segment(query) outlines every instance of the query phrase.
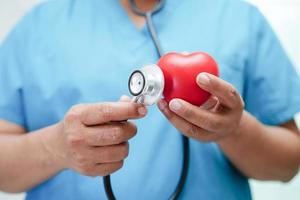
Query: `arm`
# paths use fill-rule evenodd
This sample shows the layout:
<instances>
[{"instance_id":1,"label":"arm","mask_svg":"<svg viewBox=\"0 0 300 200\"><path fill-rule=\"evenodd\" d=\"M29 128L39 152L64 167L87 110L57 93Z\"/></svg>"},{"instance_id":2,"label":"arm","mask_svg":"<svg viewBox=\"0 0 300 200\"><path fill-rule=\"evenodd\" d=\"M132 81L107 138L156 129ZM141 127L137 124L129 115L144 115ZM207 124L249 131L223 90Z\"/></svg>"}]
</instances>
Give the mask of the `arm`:
<instances>
[{"instance_id":1,"label":"arm","mask_svg":"<svg viewBox=\"0 0 300 200\"><path fill-rule=\"evenodd\" d=\"M300 139L294 123L290 122L282 127L273 127L264 125L244 110L244 103L240 96L234 87L228 83L212 75L203 73L198 76L197 81L198 85L205 90L213 94L212 98L207 101L207 103L199 108L180 99L173 99L168 106L164 101L159 102L159 107L164 114L175 127L188 137L204 142L217 142L226 155L235 166L244 174L249 177L264 180L273 180L288 181L297 173L300 163Z\"/></svg>"},{"instance_id":2,"label":"arm","mask_svg":"<svg viewBox=\"0 0 300 200\"><path fill-rule=\"evenodd\" d=\"M22 192L44 181L58 172L63 169L62 162L48 150L47 146L55 142L54 135L59 132L58 125L56 125L37 131L33 134L25 134L25 130L20 126L3 121L1 121L0 144L1 148L0 155L1 162L0 163L0 190L8 192Z\"/></svg>"},{"instance_id":3,"label":"arm","mask_svg":"<svg viewBox=\"0 0 300 200\"><path fill-rule=\"evenodd\" d=\"M299 133L296 129L296 124L292 121L282 127L270 126L263 125L248 113L244 112L241 122L240 132L242 132L235 137L227 137L229 138L218 142L220 146L226 155L237 168L247 176L253 178L261 180L278 180L286 182L292 179L298 172L300 164L300 142ZM295 134L296 130L299 134Z\"/></svg>"},{"instance_id":4,"label":"arm","mask_svg":"<svg viewBox=\"0 0 300 200\"><path fill-rule=\"evenodd\" d=\"M8 192L23 192L39 184L64 169L71 169L87 176L104 176L113 172L121 168L124 160L128 155L128 140L134 136L136 132L136 126L132 123L123 120L140 118L146 115L146 108L138 104L127 102L121 102L117 103L106 103L98 104L78 105L71 108L62 121L52 126L27 134L23 128L5 121L0 121L0 190Z\"/></svg>"}]
</instances>

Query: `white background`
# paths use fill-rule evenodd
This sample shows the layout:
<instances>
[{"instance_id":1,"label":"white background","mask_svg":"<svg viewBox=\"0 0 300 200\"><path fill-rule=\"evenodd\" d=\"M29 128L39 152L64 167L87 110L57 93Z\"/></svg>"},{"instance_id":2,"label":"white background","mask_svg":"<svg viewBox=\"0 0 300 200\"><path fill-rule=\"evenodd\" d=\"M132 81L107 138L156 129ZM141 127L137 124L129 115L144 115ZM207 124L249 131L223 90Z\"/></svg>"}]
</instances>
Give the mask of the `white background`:
<instances>
[{"instance_id":1,"label":"white background","mask_svg":"<svg viewBox=\"0 0 300 200\"><path fill-rule=\"evenodd\" d=\"M267 17L283 43L288 53L297 67L300 73L300 0L250 0L260 8ZM293 181L287 184L283 184L274 182L267 182L251 181L253 195L255 200L300 200L300 174ZM11 28L27 10L31 8L36 3L40 0L0 0L0 41L4 38ZM0 200L20 200L24 198L24 194L12 195L5 194L0 192ZM298 125L300 120L298 119Z\"/></svg>"}]
</instances>

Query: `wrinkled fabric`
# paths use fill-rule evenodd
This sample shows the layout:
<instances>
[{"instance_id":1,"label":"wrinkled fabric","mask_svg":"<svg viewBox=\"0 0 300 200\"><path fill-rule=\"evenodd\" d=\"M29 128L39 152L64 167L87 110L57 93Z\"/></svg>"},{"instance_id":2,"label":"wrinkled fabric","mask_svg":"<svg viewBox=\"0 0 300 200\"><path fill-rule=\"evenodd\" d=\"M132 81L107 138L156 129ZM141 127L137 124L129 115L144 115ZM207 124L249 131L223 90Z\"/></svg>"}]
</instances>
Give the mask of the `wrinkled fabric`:
<instances>
[{"instance_id":1,"label":"wrinkled fabric","mask_svg":"<svg viewBox=\"0 0 300 200\"><path fill-rule=\"evenodd\" d=\"M80 103L88 103L110 101L117 101L122 94L128 94L127 79L132 71L146 64L157 62L158 57L146 27L139 29L134 25L117 0L55 0L45 2L37 6L22 19L2 44L0 50L0 118L16 123L24 127L30 132L58 122L72 105ZM164 51L188 52L203 51L212 55L219 63L221 78L233 84L245 99L245 109L265 124L274 125L281 124L292 119L294 114L300 110L300 92L299 79L292 65L267 21L255 7L243 1L233 0L167 0L165 8L154 16L154 22ZM182 155L181 136L162 115L154 105L146 118L136 121L138 128L138 135L130 141L130 154L121 170L111 176L114 192L118 199L167 199L177 184L181 170ZM185 199L234 200L252 199L248 181L229 161L215 143L203 143L191 139L191 157L188 177L181 198ZM77 200L86 199L91 200L106 199L101 178L84 176L72 170L65 170L27 192L26 200Z\"/></svg>"}]
</instances>

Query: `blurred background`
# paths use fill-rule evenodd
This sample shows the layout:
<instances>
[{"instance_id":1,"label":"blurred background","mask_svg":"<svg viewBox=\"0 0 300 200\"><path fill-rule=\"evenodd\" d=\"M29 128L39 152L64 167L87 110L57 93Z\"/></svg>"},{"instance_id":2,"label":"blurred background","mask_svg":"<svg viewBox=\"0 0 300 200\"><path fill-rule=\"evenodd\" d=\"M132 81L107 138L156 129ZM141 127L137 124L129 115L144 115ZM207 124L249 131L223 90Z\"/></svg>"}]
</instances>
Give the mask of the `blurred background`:
<instances>
[{"instance_id":1,"label":"blurred background","mask_svg":"<svg viewBox=\"0 0 300 200\"><path fill-rule=\"evenodd\" d=\"M300 74L300 11L300 0L251 0L249 1L258 6L266 16L278 35ZM251 181L251 184L254 200L300 200L300 173L292 182L285 184L274 182L269 182ZM42 0L0 0L0 43L5 37L17 21L33 6ZM0 191L0 200L20 200L24 199L24 194L20 194L14 195L2 193ZM299 128L300 122L300 113L296 118Z\"/></svg>"}]
</instances>

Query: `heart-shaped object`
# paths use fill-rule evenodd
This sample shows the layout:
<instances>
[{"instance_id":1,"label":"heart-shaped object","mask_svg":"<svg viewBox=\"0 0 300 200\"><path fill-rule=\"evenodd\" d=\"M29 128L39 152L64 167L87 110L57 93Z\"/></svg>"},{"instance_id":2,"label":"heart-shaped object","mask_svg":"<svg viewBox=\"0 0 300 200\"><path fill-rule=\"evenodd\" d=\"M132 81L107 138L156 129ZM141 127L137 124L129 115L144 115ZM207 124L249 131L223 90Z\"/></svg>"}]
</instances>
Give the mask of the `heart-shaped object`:
<instances>
[{"instance_id":1,"label":"heart-shaped object","mask_svg":"<svg viewBox=\"0 0 300 200\"><path fill-rule=\"evenodd\" d=\"M194 105L199 106L203 104L210 96L210 93L202 89L197 85L196 80L197 75L202 72L206 72L218 76L219 74L218 66L215 60L211 56L206 53L200 52L196 52L189 54L169 53L160 58L157 64L163 72L165 81L165 85L163 93L164 98L168 102L175 98L179 98L184 100Z\"/></svg>"}]
</instances>

